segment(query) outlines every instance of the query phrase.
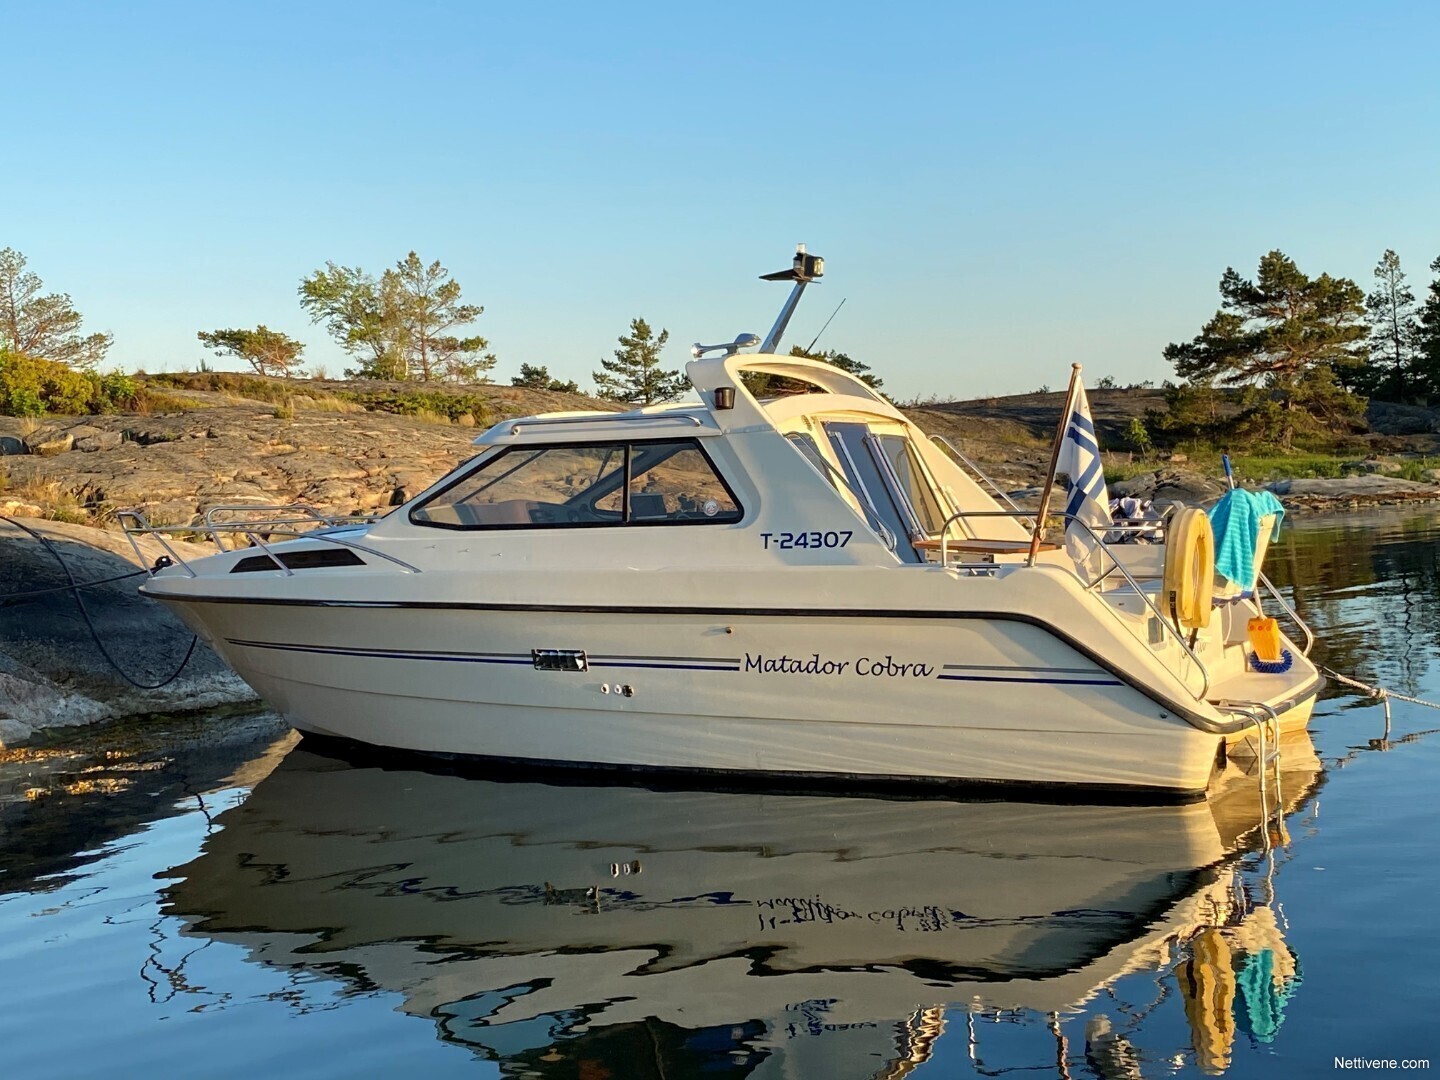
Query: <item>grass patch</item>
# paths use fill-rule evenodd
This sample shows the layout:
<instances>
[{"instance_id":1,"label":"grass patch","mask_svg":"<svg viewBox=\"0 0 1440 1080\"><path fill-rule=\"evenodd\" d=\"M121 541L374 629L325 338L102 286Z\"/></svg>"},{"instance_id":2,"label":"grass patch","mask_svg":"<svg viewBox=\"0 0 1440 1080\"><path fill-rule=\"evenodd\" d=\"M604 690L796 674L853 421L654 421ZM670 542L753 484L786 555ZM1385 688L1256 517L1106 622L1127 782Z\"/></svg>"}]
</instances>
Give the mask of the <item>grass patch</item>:
<instances>
[{"instance_id":1,"label":"grass patch","mask_svg":"<svg viewBox=\"0 0 1440 1080\"><path fill-rule=\"evenodd\" d=\"M1120 461L1105 461L1104 466L1104 477L1107 484L1125 481L1140 475L1151 473L1165 467L1167 463L1155 460L1138 458L1128 462Z\"/></svg>"},{"instance_id":2,"label":"grass patch","mask_svg":"<svg viewBox=\"0 0 1440 1080\"><path fill-rule=\"evenodd\" d=\"M1238 482L1261 482L1290 479L1332 479L1357 474L1365 471L1356 459L1321 453L1298 452L1289 454L1240 454L1232 457L1232 463Z\"/></svg>"},{"instance_id":3,"label":"grass patch","mask_svg":"<svg viewBox=\"0 0 1440 1080\"><path fill-rule=\"evenodd\" d=\"M223 392L241 398L280 404L294 392L285 383L236 372L201 371L197 372L163 373L149 376L150 383L182 390Z\"/></svg>"},{"instance_id":4,"label":"grass patch","mask_svg":"<svg viewBox=\"0 0 1440 1080\"><path fill-rule=\"evenodd\" d=\"M1299 450L1289 453L1235 453L1231 455L1232 470L1238 484L1258 485L1273 481L1297 479L1332 479L1368 473L1360 457L1332 452ZM1184 462L1171 462L1165 457L1129 462L1107 462L1104 470L1107 483L1123 481L1144 473L1176 468L1209 476L1223 482L1224 473L1220 452L1212 447L1183 447ZM1406 479L1423 480L1426 469L1440 468L1440 458L1424 458L1404 462L1399 472L1386 474Z\"/></svg>"},{"instance_id":5,"label":"grass patch","mask_svg":"<svg viewBox=\"0 0 1440 1080\"><path fill-rule=\"evenodd\" d=\"M297 408L304 411L343 414L360 413L366 411L364 406L356 402L325 394L318 396L311 395L299 397L293 402Z\"/></svg>"},{"instance_id":6,"label":"grass patch","mask_svg":"<svg viewBox=\"0 0 1440 1080\"><path fill-rule=\"evenodd\" d=\"M992 436L995 441L1003 445L1028 448L1034 448L1051 445L1051 440L1030 434L1022 429L1007 426Z\"/></svg>"},{"instance_id":7,"label":"grass patch","mask_svg":"<svg viewBox=\"0 0 1440 1080\"><path fill-rule=\"evenodd\" d=\"M1429 482L1429 478L1424 475L1427 471L1440 469L1440 458L1430 457L1422 457L1417 459L1411 459L1400 462L1401 468L1397 474L1391 474L1403 479L1418 482Z\"/></svg>"},{"instance_id":8,"label":"grass patch","mask_svg":"<svg viewBox=\"0 0 1440 1080\"><path fill-rule=\"evenodd\" d=\"M137 393L134 404L134 412L139 415L147 416L162 413L185 412L204 407L204 404L194 399L145 387Z\"/></svg>"},{"instance_id":9,"label":"grass patch","mask_svg":"<svg viewBox=\"0 0 1440 1080\"><path fill-rule=\"evenodd\" d=\"M91 524L91 515L71 491L55 481L31 481L7 492L8 496L40 508L40 518L75 524Z\"/></svg>"}]
</instances>

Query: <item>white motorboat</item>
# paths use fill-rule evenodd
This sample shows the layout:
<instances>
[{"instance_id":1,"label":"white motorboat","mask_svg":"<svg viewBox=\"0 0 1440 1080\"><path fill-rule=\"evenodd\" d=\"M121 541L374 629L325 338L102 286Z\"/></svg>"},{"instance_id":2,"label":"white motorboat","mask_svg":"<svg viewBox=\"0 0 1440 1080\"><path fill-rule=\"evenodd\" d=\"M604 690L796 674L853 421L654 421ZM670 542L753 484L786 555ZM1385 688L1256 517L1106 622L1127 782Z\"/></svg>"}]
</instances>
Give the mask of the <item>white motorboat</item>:
<instances>
[{"instance_id":1,"label":"white motorboat","mask_svg":"<svg viewBox=\"0 0 1440 1080\"><path fill-rule=\"evenodd\" d=\"M1282 731L1303 727L1323 680L1306 656L1312 636L1260 573L1256 595L1213 595L1209 527L1198 509L1172 518L1159 545L1106 543L1112 533L1089 530L1093 555L1079 561L1045 535L1043 514L1020 510L949 444L929 438L864 381L831 365L775 351L802 292L823 267L802 249L783 276L795 285L769 336L695 348L687 373L699 400L613 413L556 413L503 421L476 439L477 455L380 520L297 534L294 510L222 526L218 507L206 522L222 553L158 568L140 591L167 604L301 731L398 749L533 763L667 770L844 784L972 781L1130 789L1161 795L1200 794L1234 747L1247 742L1269 762ZM1286 664L1256 664L1248 625L1266 605L1292 617L1307 646L1282 638Z\"/></svg>"}]
</instances>

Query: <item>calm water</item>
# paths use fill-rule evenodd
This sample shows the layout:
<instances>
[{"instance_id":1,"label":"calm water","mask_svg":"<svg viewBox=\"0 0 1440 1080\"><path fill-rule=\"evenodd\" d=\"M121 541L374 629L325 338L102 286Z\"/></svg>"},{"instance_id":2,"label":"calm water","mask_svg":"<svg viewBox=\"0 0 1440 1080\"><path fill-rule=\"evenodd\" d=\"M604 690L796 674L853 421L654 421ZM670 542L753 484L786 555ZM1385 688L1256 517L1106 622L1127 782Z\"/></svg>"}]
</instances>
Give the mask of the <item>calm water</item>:
<instances>
[{"instance_id":1,"label":"calm water","mask_svg":"<svg viewBox=\"0 0 1440 1080\"><path fill-rule=\"evenodd\" d=\"M1336 1076L1335 1058L1439 1060L1440 949L1430 915L1440 880L1437 860L1440 712L1395 702L1388 738L1380 707L1335 691L1317 710L1310 739L1286 745L1282 822L1263 830L1255 780L1237 775L1213 802L1183 807L1064 806L692 792L508 782L352 765L247 729L224 742L170 723L159 753L133 732L0 766L0 1060L9 1076L520 1076L576 1078L1069 1076ZM1440 513L1307 521L1288 531L1270 566L1317 629L1321 662L1362 679L1440 701Z\"/></svg>"}]
</instances>

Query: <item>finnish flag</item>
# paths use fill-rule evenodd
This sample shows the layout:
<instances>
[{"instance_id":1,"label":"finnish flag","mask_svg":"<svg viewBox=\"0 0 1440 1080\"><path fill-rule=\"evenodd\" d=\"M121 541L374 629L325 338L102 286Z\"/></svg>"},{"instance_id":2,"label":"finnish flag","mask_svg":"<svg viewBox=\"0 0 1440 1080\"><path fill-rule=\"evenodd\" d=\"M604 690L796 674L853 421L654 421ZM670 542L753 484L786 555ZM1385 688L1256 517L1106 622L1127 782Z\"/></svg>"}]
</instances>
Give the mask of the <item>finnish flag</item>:
<instances>
[{"instance_id":1,"label":"finnish flag","mask_svg":"<svg viewBox=\"0 0 1440 1080\"><path fill-rule=\"evenodd\" d=\"M1103 538L1112 521L1099 447L1084 388L1077 379L1075 393L1056 463L1056 476L1065 478L1068 491L1066 510L1066 550L1078 564L1093 569L1092 562L1098 548L1095 537ZM1073 522L1082 521L1094 531L1094 536Z\"/></svg>"}]
</instances>

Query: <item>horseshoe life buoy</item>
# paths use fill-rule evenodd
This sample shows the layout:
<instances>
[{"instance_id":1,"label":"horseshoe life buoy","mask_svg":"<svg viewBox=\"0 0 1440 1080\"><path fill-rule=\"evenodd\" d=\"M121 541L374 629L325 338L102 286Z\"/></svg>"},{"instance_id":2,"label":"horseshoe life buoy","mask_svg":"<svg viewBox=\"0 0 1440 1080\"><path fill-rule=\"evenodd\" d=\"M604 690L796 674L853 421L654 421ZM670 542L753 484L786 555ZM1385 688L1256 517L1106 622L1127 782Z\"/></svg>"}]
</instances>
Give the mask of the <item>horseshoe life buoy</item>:
<instances>
[{"instance_id":1,"label":"horseshoe life buoy","mask_svg":"<svg viewBox=\"0 0 1440 1080\"><path fill-rule=\"evenodd\" d=\"M1163 579L1163 595L1166 606L1181 627L1194 630L1209 626L1213 603L1215 554L1213 530L1207 514L1199 508L1186 508L1177 513L1168 526Z\"/></svg>"}]
</instances>

